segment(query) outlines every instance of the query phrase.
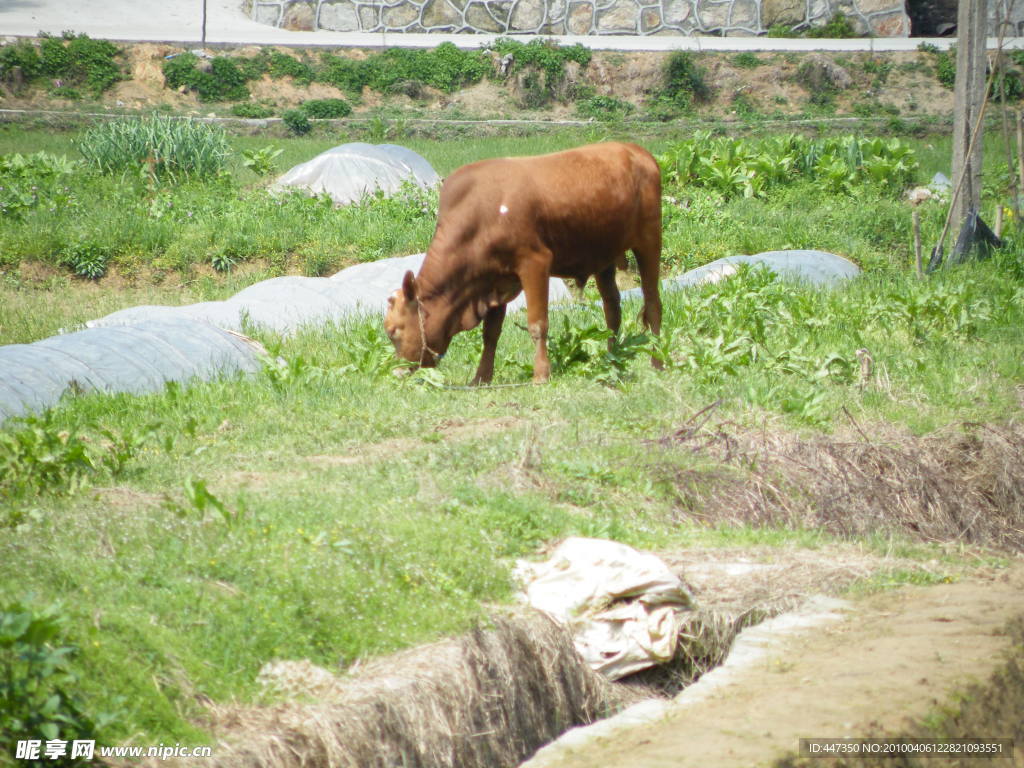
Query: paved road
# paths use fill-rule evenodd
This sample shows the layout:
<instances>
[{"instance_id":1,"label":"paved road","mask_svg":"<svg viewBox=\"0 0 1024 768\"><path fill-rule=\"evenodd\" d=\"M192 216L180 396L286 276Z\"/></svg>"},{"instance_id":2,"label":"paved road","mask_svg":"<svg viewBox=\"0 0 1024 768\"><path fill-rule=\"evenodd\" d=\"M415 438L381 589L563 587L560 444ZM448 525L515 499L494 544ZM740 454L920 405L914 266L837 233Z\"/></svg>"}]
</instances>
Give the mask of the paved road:
<instances>
[{"instance_id":1,"label":"paved road","mask_svg":"<svg viewBox=\"0 0 1024 768\"><path fill-rule=\"evenodd\" d=\"M93 0L75 3L70 0L0 0L0 36L35 36L40 30L54 34L69 30L111 40L158 41L197 43L203 39L202 22L204 0ZM246 44L284 44L308 46L357 47L393 46L432 47L447 39L464 48L474 48L492 41L496 35L470 35L314 32L293 32L254 22L241 10L240 0L206 0L206 42L211 43ZM597 50L660 51L682 49L705 50L915 50L923 38L890 38L834 40L748 38L637 36L610 36L565 36L556 38L566 44L580 43ZM949 38L935 38L928 41L945 48L956 40ZM1024 47L1024 37L1006 42L1011 47ZM996 41L992 39L989 47L996 48Z\"/></svg>"}]
</instances>

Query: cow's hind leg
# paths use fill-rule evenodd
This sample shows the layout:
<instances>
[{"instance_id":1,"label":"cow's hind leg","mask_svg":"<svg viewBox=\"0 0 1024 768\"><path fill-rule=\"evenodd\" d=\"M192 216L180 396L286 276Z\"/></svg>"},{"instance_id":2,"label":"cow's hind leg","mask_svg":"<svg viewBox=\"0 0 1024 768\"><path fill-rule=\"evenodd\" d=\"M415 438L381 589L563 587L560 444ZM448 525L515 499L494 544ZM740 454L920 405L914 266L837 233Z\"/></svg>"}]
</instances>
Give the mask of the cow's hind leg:
<instances>
[{"instance_id":1,"label":"cow's hind leg","mask_svg":"<svg viewBox=\"0 0 1024 768\"><path fill-rule=\"evenodd\" d=\"M636 257L643 295L643 307L641 313L641 319L644 325L655 335L660 334L662 310L659 288L659 281L661 242L660 225L654 234L644 243L633 248L633 252ZM659 369L663 367L660 361L652 357L652 365Z\"/></svg>"},{"instance_id":2,"label":"cow's hind leg","mask_svg":"<svg viewBox=\"0 0 1024 768\"><path fill-rule=\"evenodd\" d=\"M620 293L615 281L615 266L614 264L596 275L597 286L601 296L606 322L613 335L608 342L609 351L612 350L617 339L621 323L621 304Z\"/></svg>"},{"instance_id":3,"label":"cow's hind leg","mask_svg":"<svg viewBox=\"0 0 1024 768\"><path fill-rule=\"evenodd\" d=\"M528 331L535 344L535 354L533 379L534 383L542 383L548 380L550 373L550 365L547 349L548 319L548 295L551 255L550 251L534 251L520 261L519 277L526 297L527 321Z\"/></svg>"},{"instance_id":4,"label":"cow's hind leg","mask_svg":"<svg viewBox=\"0 0 1024 768\"><path fill-rule=\"evenodd\" d=\"M489 308L483 317L483 351L477 371L471 383L474 385L487 384L492 381L497 342L501 333L503 323L506 313L506 304L501 304Z\"/></svg>"}]
</instances>

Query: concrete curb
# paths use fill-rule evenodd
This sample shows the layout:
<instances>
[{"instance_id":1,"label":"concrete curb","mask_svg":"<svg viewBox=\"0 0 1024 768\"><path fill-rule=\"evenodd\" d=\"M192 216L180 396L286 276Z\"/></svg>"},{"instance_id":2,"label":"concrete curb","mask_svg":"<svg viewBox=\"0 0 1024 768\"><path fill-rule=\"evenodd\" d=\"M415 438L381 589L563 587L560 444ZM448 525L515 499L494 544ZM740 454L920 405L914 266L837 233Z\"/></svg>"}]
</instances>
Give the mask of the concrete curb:
<instances>
[{"instance_id":1,"label":"concrete curb","mask_svg":"<svg viewBox=\"0 0 1024 768\"><path fill-rule=\"evenodd\" d=\"M725 661L718 667L707 673L673 699L667 700L652 699L639 702L615 716L588 726L574 728L540 750L529 760L521 764L520 768L544 768L557 765L563 756L583 746L613 740L620 732L659 721L697 704L741 675L743 671L763 660L788 637L816 629L827 624L843 620L851 604L846 601L818 595L811 598L799 608L745 629L737 637Z\"/></svg>"}]
</instances>

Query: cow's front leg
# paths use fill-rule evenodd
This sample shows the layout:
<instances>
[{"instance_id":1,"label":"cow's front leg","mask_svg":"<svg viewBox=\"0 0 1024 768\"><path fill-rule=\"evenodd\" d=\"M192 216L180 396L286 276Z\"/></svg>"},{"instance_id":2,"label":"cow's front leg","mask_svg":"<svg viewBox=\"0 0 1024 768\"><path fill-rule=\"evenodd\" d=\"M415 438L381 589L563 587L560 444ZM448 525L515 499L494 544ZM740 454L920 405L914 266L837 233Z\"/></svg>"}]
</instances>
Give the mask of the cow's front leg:
<instances>
[{"instance_id":1,"label":"cow's front leg","mask_svg":"<svg viewBox=\"0 0 1024 768\"><path fill-rule=\"evenodd\" d=\"M535 344L535 354L533 378L534 383L544 383L549 379L550 367L547 349L548 317L549 259L537 258L528 262L522 270L520 277L525 295L527 307L527 325L528 331Z\"/></svg>"},{"instance_id":2,"label":"cow's front leg","mask_svg":"<svg viewBox=\"0 0 1024 768\"><path fill-rule=\"evenodd\" d=\"M474 385L487 384L492 380L497 343L500 336L506 312L506 304L502 304L488 308L483 319L483 351L477 371L471 383Z\"/></svg>"},{"instance_id":3,"label":"cow's front leg","mask_svg":"<svg viewBox=\"0 0 1024 768\"><path fill-rule=\"evenodd\" d=\"M607 324L613 335L608 341L608 350L612 351L617 339L621 324L621 297L615 279L615 266L613 265L596 275L597 286L602 299L603 309Z\"/></svg>"}]
</instances>

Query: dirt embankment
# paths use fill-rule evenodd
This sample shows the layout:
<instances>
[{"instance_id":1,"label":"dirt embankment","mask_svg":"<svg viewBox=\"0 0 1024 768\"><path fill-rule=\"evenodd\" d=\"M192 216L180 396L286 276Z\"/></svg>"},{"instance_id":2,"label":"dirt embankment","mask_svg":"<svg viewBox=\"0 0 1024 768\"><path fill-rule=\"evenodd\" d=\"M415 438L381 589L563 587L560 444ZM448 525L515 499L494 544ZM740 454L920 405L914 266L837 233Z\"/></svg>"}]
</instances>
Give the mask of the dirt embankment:
<instances>
[{"instance_id":1,"label":"dirt embankment","mask_svg":"<svg viewBox=\"0 0 1024 768\"><path fill-rule=\"evenodd\" d=\"M952 91L937 81L935 54L914 51L875 53L852 52L837 54L781 52L694 54L698 74L710 90L710 99L694 104L693 115L706 118L749 119L759 116L783 117L804 114L817 116L904 117L949 116L952 108ZM633 106L633 116L650 112L664 85L668 53L595 51L588 67L567 66L566 81L556 89L557 98L539 107L530 105L528 73L486 80L450 95L425 86L414 89L414 97L401 93L385 95L366 89L353 105L355 117L385 109L424 117L565 119L584 116L577 107L584 96L610 97ZM194 93L166 87L161 64L182 49L168 44L140 43L123 46L123 61L130 78L118 83L100 98L99 109L164 109L191 114L228 114L229 105L200 102ZM278 111L297 106L308 99L353 98L326 83L297 84L289 77L275 80L266 75L248 84L251 101ZM0 109L78 109L97 106L55 97L47 90L19 88L9 82L0 84ZM254 56L261 50L257 45L207 51L212 55ZM279 47L279 51L315 62L321 51ZM345 49L330 53L364 59L368 51Z\"/></svg>"},{"instance_id":2,"label":"dirt embankment","mask_svg":"<svg viewBox=\"0 0 1024 768\"><path fill-rule=\"evenodd\" d=\"M527 764L532 768L618 767L641 768L700 766L869 766L1024 765L1024 621L1024 565L1007 570L984 573L955 584L904 588L855 601L842 619L817 630L794 634L694 703L684 694L662 719L549 754ZM963 762L941 758L834 761L796 756L800 738L890 738L900 736L931 738L1015 739L1016 753L1010 760Z\"/></svg>"}]
</instances>

